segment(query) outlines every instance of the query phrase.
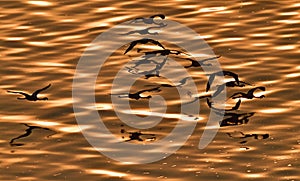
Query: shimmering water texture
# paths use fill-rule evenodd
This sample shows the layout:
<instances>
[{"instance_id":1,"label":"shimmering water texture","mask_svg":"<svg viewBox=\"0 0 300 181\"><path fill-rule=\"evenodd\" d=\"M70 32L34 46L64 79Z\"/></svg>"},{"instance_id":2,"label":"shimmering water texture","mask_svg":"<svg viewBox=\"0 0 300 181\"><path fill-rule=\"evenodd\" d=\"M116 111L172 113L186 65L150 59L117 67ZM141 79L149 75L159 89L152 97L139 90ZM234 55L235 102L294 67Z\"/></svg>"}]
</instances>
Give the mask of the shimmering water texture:
<instances>
[{"instance_id":1,"label":"shimmering water texture","mask_svg":"<svg viewBox=\"0 0 300 181\"><path fill-rule=\"evenodd\" d=\"M300 146L299 127L299 87L300 67L299 62L300 3L294 0L280 1L207 1L200 2L184 1L98 1L94 0L82 1L32 1L1 1L0 12L1 25L0 62L0 101L0 180L153 180L162 179L174 181L185 180L300 180L299 150ZM83 102L85 97L72 99L72 83L78 62L85 50L95 38L109 29L127 21L136 28L125 27L120 36L136 38L126 44L111 42L120 46L118 50L111 52L106 43L98 46L111 54L99 71L95 86L95 106L86 105L79 116L87 116L92 109L96 109L104 124L119 142L137 145L153 145L168 136L181 120L195 123L195 128L184 145L173 154L161 160L141 165L128 164L116 161L105 156L92 147L80 131L91 129L93 125L78 126L73 109L74 102ZM176 21L192 29L201 36L212 49L214 54L193 55L185 49L174 43L158 38L162 32L171 38L189 44L188 48L203 49L206 47L194 47L193 40L178 30L164 32L168 27L167 20ZM217 120L219 129L211 143L203 149L198 149L199 141L205 129L215 129L206 125L211 113L224 118ZM139 77L130 88L124 84L114 88L113 81L120 69L124 69L124 75ZM151 123L139 123L138 128L120 119L118 115L135 116L146 120L148 116L158 121ZM189 105L200 105L199 113L182 112L181 108ZM117 109L112 99L118 100L120 104L125 101L129 102L130 109ZM226 91L225 104L219 102L214 99ZM215 62L220 62L222 71L208 71L215 66ZM188 74L172 68L176 61ZM130 159L135 162L139 150L133 150ZM96 132L92 134L101 139L110 139L109 135L100 135ZM197 91L190 89L192 83L196 85ZM156 153L164 149L147 150ZM160 107L162 101L166 106L165 110ZM119 150L110 149L113 154ZM163 147L168 148L171 142Z\"/></svg>"}]
</instances>

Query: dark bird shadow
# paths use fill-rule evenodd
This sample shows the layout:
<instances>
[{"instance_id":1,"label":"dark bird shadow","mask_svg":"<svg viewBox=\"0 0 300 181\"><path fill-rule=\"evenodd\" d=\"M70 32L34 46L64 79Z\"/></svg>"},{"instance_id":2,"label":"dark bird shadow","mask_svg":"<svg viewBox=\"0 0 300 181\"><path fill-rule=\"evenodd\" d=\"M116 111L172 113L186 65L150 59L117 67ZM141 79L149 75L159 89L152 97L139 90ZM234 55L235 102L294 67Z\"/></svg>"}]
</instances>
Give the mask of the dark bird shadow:
<instances>
[{"instance_id":1,"label":"dark bird shadow","mask_svg":"<svg viewBox=\"0 0 300 181\"><path fill-rule=\"evenodd\" d=\"M213 73L209 75L209 79L207 83L206 89L206 93L209 89L210 91L210 86L211 86L216 76L229 76L233 77L238 85L240 84L240 81L238 75L230 71L218 71L220 72Z\"/></svg>"},{"instance_id":2,"label":"dark bird shadow","mask_svg":"<svg viewBox=\"0 0 300 181\"><path fill-rule=\"evenodd\" d=\"M130 93L125 95L123 94L119 95L121 94L109 94L112 95L118 95L119 98L126 98L138 100L141 99L149 99L153 97L150 95L146 96L142 96L140 95L146 92L158 92L162 91L160 89L160 87L154 87L156 88L146 89L142 90L135 93Z\"/></svg>"},{"instance_id":3,"label":"dark bird shadow","mask_svg":"<svg viewBox=\"0 0 300 181\"><path fill-rule=\"evenodd\" d=\"M242 132L238 132L241 134L238 136L234 135L231 133L226 133L229 137L235 139L239 139L243 141L238 142L242 144L246 143L248 138L253 138L257 140L260 140L269 138L269 134L245 134Z\"/></svg>"},{"instance_id":4,"label":"dark bird shadow","mask_svg":"<svg viewBox=\"0 0 300 181\"><path fill-rule=\"evenodd\" d=\"M220 127L231 126L235 126L239 125L246 124L249 122L249 118L253 116L255 113L256 112L244 113L234 113L226 111L225 111L223 116L224 116L223 120L220 123ZM216 114L222 115L222 113L215 112L218 113Z\"/></svg>"},{"instance_id":5,"label":"dark bird shadow","mask_svg":"<svg viewBox=\"0 0 300 181\"><path fill-rule=\"evenodd\" d=\"M154 26L139 30L135 30L127 32L128 33L120 34L123 35L129 35L133 34L148 35L157 35L160 33L156 32L149 32L153 29L162 28L168 25L164 24L161 24L160 26Z\"/></svg>"},{"instance_id":6,"label":"dark bird shadow","mask_svg":"<svg viewBox=\"0 0 300 181\"><path fill-rule=\"evenodd\" d=\"M144 44L151 43L160 47L164 49L165 49L163 45L158 41L152 39L144 38L145 39L136 40L131 42L129 46L124 53L125 54L132 50L137 44Z\"/></svg>"},{"instance_id":7,"label":"dark bird shadow","mask_svg":"<svg viewBox=\"0 0 300 181\"><path fill-rule=\"evenodd\" d=\"M205 63L205 62L216 59L220 58L221 57L219 54L219 56L208 58L198 61L190 58L184 58L184 59L189 61L192 63L189 65L184 67L186 68L197 67L205 66L209 66L213 65L209 63Z\"/></svg>"},{"instance_id":8,"label":"dark bird shadow","mask_svg":"<svg viewBox=\"0 0 300 181\"><path fill-rule=\"evenodd\" d=\"M260 87L257 87L250 89L247 93L241 92L234 93L233 95L228 98L230 98L234 99L239 98L254 99L252 98L261 98L259 99L266 97L263 95L259 96L255 96L254 93L255 91L259 89L259 90L264 91L266 90L266 88L262 86L258 86Z\"/></svg>"},{"instance_id":9,"label":"dark bird shadow","mask_svg":"<svg viewBox=\"0 0 300 181\"><path fill-rule=\"evenodd\" d=\"M12 91L8 90L7 92L9 93L20 94L24 96L26 97L18 97L17 99L21 100L25 99L31 101L44 100L48 100L48 98L46 97L42 98L38 98L37 95L41 92L47 89L52 85L50 83L49 85L41 89L39 89L32 93L32 95L30 95L26 93L19 91Z\"/></svg>"},{"instance_id":10,"label":"dark bird shadow","mask_svg":"<svg viewBox=\"0 0 300 181\"><path fill-rule=\"evenodd\" d=\"M145 139L148 140L154 140L156 139L155 134L145 134L140 132L142 131L136 132L128 132L123 129L121 129L121 133L125 133L129 134L129 139L125 140L125 142L134 141L134 140L139 141L146 141L140 137L142 136L150 136L152 137Z\"/></svg>"},{"instance_id":11,"label":"dark bird shadow","mask_svg":"<svg viewBox=\"0 0 300 181\"><path fill-rule=\"evenodd\" d=\"M167 58L167 55L161 63L159 63L153 60L152 63L153 61L156 65L156 67L154 69L141 72L137 73L135 73L136 71L136 66L132 67L124 67L127 68L129 73L137 74L142 75L144 75L146 80L147 79L148 79L152 77L160 77L160 71L166 63L167 61L168 56ZM139 65L140 65L140 63L136 63ZM144 61L146 61L145 59Z\"/></svg>"},{"instance_id":12,"label":"dark bird shadow","mask_svg":"<svg viewBox=\"0 0 300 181\"><path fill-rule=\"evenodd\" d=\"M142 23L149 24L164 25L163 23L159 23L154 20L157 16L158 18L162 19L165 19L165 15L161 14L156 14L154 15L153 15L148 18L140 17L136 18L130 22L130 24L133 23L144 22Z\"/></svg>"},{"instance_id":13,"label":"dark bird shadow","mask_svg":"<svg viewBox=\"0 0 300 181\"><path fill-rule=\"evenodd\" d=\"M27 137L31 135L33 130L36 129L41 129L53 132L53 133L47 136L48 137L52 136L52 135L56 134L56 132L48 128L45 128L37 126L31 126L27 124L23 124L27 127L28 127L25 131L25 133L10 140L10 142L9 142L11 146L21 146L25 144L23 143L15 143L16 140Z\"/></svg>"},{"instance_id":14,"label":"dark bird shadow","mask_svg":"<svg viewBox=\"0 0 300 181\"><path fill-rule=\"evenodd\" d=\"M158 50L150 51L142 52L143 53L147 56L150 57L159 56L159 55L163 56L172 55L186 55L190 56L190 55L184 52L178 50L164 49L162 50ZM138 53L142 51L140 50L142 49L138 49L137 51Z\"/></svg>"}]
</instances>

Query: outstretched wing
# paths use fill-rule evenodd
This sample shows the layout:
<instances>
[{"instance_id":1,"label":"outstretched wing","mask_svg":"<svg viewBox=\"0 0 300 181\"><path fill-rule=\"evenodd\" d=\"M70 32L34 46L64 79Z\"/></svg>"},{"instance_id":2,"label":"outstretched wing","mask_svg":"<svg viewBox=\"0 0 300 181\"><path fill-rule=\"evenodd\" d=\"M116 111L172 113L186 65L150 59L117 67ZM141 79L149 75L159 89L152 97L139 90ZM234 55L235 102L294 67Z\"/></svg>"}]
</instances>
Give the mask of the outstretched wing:
<instances>
[{"instance_id":1,"label":"outstretched wing","mask_svg":"<svg viewBox=\"0 0 300 181\"><path fill-rule=\"evenodd\" d=\"M36 90L32 95L34 97L36 97L40 92L45 90L49 88L51 85L50 83L49 85L48 85L45 87L41 89Z\"/></svg>"},{"instance_id":2,"label":"outstretched wing","mask_svg":"<svg viewBox=\"0 0 300 181\"><path fill-rule=\"evenodd\" d=\"M31 95L28 94L23 92L17 91L9 91L9 90L6 92L12 93L24 95L26 97Z\"/></svg>"},{"instance_id":3,"label":"outstretched wing","mask_svg":"<svg viewBox=\"0 0 300 181\"><path fill-rule=\"evenodd\" d=\"M156 88L142 90L137 92L137 94L141 94L145 92L150 92L157 91L157 92L161 91L160 88L161 87L154 87Z\"/></svg>"},{"instance_id":4,"label":"outstretched wing","mask_svg":"<svg viewBox=\"0 0 300 181\"><path fill-rule=\"evenodd\" d=\"M138 42L136 41L132 41L134 42L131 42L129 46L124 53L124 55L128 52L134 48L134 45L135 47Z\"/></svg>"},{"instance_id":5,"label":"outstretched wing","mask_svg":"<svg viewBox=\"0 0 300 181\"><path fill-rule=\"evenodd\" d=\"M241 99L239 99L239 100L233 108L232 106L232 110L236 110L240 107L241 101Z\"/></svg>"},{"instance_id":6,"label":"outstretched wing","mask_svg":"<svg viewBox=\"0 0 300 181\"><path fill-rule=\"evenodd\" d=\"M230 71L221 71L225 77L225 75L227 75L233 77L238 84L239 84L239 80L238 75Z\"/></svg>"},{"instance_id":7,"label":"outstretched wing","mask_svg":"<svg viewBox=\"0 0 300 181\"><path fill-rule=\"evenodd\" d=\"M217 88L217 90L213 93L212 97L215 97L221 93L225 88L226 84L222 84L221 86L220 84Z\"/></svg>"},{"instance_id":8,"label":"outstretched wing","mask_svg":"<svg viewBox=\"0 0 300 181\"><path fill-rule=\"evenodd\" d=\"M210 88L210 84L211 85L215 78L215 74L212 74L209 76L209 80L208 80L206 88L206 91L207 93Z\"/></svg>"},{"instance_id":9,"label":"outstretched wing","mask_svg":"<svg viewBox=\"0 0 300 181\"><path fill-rule=\"evenodd\" d=\"M147 41L159 46L164 49L165 49L163 45L159 42L155 40L151 39L147 39Z\"/></svg>"},{"instance_id":10,"label":"outstretched wing","mask_svg":"<svg viewBox=\"0 0 300 181\"><path fill-rule=\"evenodd\" d=\"M187 77L183 78L183 79L179 81L181 85L185 84L188 78L189 79L191 77Z\"/></svg>"}]
</instances>

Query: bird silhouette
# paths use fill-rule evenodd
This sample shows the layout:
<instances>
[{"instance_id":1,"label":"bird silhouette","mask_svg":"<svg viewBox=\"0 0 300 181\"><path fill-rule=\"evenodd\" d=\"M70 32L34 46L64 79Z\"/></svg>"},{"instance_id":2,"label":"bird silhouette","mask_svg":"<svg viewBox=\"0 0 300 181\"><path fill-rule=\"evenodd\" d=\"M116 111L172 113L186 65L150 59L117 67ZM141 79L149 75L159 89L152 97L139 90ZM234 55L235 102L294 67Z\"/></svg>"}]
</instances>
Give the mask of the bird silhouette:
<instances>
[{"instance_id":1,"label":"bird silhouette","mask_svg":"<svg viewBox=\"0 0 300 181\"><path fill-rule=\"evenodd\" d=\"M138 44L144 44L151 43L155 45L157 45L162 48L165 49L164 47L161 43L157 41L152 39L144 38L145 39L136 40L131 42L129 46L124 53L125 54L131 50Z\"/></svg>"},{"instance_id":2,"label":"bird silhouette","mask_svg":"<svg viewBox=\"0 0 300 181\"><path fill-rule=\"evenodd\" d=\"M136 132L128 132L123 129L121 129L121 133L126 133L130 134L129 137L130 138L124 141L126 142L135 140L140 141L144 141L141 137L142 135L146 135L153 136L149 139L156 139L155 134L145 134L140 132L142 131Z\"/></svg>"},{"instance_id":3,"label":"bird silhouette","mask_svg":"<svg viewBox=\"0 0 300 181\"><path fill-rule=\"evenodd\" d=\"M32 95L30 95L26 93L18 91L12 91L8 90L7 92L11 93L20 94L26 97L20 97L22 98L18 97L17 99L23 100L21 99L26 99L30 101L44 100L48 100L48 98L46 97L42 98L38 98L37 96L40 92L45 90L49 88L51 85L50 83L49 85L41 89L39 89L32 93Z\"/></svg>"},{"instance_id":4,"label":"bird silhouette","mask_svg":"<svg viewBox=\"0 0 300 181\"><path fill-rule=\"evenodd\" d=\"M225 83L221 85L218 86L234 87L245 87L246 85L250 85L251 87L251 84L243 81L235 82L237 81L230 81Z\"/></svg>"},{"instance_id":5,"label":"bird silhouette","mask_svg":"<svg viewBox=\"0 0 300 181\"><path fill-rule=\"evenodd\" d=\"M269 138L269 134L244 134L243 132L239 132L241 136L237 136L233 134L235 133L236 135L236 132L232 133L225 133L230 137L236 139L242 139L251 138L251 137L258 140L265 139ZM244 141L240 141L241 144L243 144L247 142L245 139Z\"/></svg>"},{"instance_id":6,"label":"bird silhouette","mask_svg":"<svg viewBox=\"0 0 300 181\"><path fill-rule=\"evenodd\" d=\"M144 75L146 80L147 79L148 79L152 77L160 77L160 71L166 63L168 58L167 56L166 56L163 61L159 63L153 60L149 60L149 63L154 62L152 63L156 64L156 67L154 69L148 70L141 72L137 72L137 68L136 70L135 67L141 64L141 63L136 63L136 66L132 67L124 67L127 68L129 73L137 74L142 75ZM147 62L147 59L144 59L142 63Z\"/></svg>"},{"instance_id":7,"label":"bird silhouette","mask_svg":"<svg viewBox=\"0 0 300 181\"><path fill-rule=\"evenodd\" d=\"M221 128L222 127L227 126L233 126L237 125L246 124L250 121L249 120L248 118L253 116L255 114L254 112L246 113L233 113L225 111L224 116L223 114L224 118L220 123ZM220 114L222 113L218 113L216 114Z\"/></svg>"},{"instance_id":8,"label":"bird silhouette","mask_svg":"<svg viewBox=\"0 0 300 181\"><path fill-rule=\"evenodd\" d=\"M135 93L129 93L129 94L124 96L120 95L117 97L121 98L128 97L128 98L137 100L142 99L149 99L153 97L150 95L145 97L140 95L143 93L148 92L159 92L162 90L158 89L161 87L154 87L156 88L142 90Z\"/></svg>"},{"instance_id":9,"label":"bird silhouette","mask_svg":"<svg viewBox=\"0 0 300 181\"><path fill-rule=\"evenodd\" d=\"M230 81L228 82L227 82L221 85L217 85L217 87L216 85L217 89L213 94L211 97L215 97L221 93L225 88L226 87L243 87L247 85L252 85L242 81L238 81L240 82L238 83L235 81Z\"/></svg>"},{"instance_id":10,"label":"bird silhouette","mask_svg":"<svg viewBox=\"0 0 300 181\"><path fill-rule=\"evenodd\" d=\"M170 55L170 54L179 55L181 54L190 55L188 54L178 50L164 49L162 50L157 50L153 51L143 52L147 57L147 55L150 56L157 56L157 54L159 54L163 56ZM141 52L141 49L138 49L138 52Z\"/></svg>"},{"instance_id":11,"label":"bird silhouette","mask_svg":"<svg viewBox=\"0 0 300 181\"><path fill-rule=\"evenodd\" d=\"M37 129L41 129L54 132L55 135L55 132L52 130L48 128L45 128L37 126L31 126L27 124L23 124L27 127L28 127L25 131L25 133L19 136L12 139L11 140L10 142L9 142L11 146L21 146L25 144L21 143L14 143L15 141L16 140L26 137L30 136L32 134L32 130ZM52 135L54 134L52 134L47 136L48 137L50 137Z\"/></svg>"},{"instance_id":12,"label":"bird silhouette","mask_svg":"<svg viewBox=\"0 0 300 181\"><path fill-rule=\"evenodd\" d=\"M230 76L234 78L238 85L240 81L238 75L230 71L220 71L212 74L210 74L209 79L207 83L206 89L206 93L210 88L210 84L211 85L215 78L215 76Z\"/></svg>"},{"instance_id":13,"label":"bird silhouette","mask_svg":"<svg viewBox=\"0 0 300 181\"><path fill-rule=\"evenodd\" d=\"M211 66L211 64L205 64L204 62L211 60L217 59L221 57L220 54L219 56L208 58L198 61L190 58L183 58L191 62L191 64L187 66L184 67L186 68L194 67L207 66Z\"/></svg>"},{"instance_id":14,"label":"bird silhouette","mask_svg":"<svg viewBox=\"0 0 300 181\"><path fill-rule=\"evenodd\" d=\"M249 99L258 98L264 98L265 96L263 95L259 96L255 96L254 93L257 89L264 91L266 90L265 87L261 86L257 87L250 89L247 93L241 92L234 93L232 96L229 97L233 99L240 98L245 98Z\"/></svg>"}]
</instances>

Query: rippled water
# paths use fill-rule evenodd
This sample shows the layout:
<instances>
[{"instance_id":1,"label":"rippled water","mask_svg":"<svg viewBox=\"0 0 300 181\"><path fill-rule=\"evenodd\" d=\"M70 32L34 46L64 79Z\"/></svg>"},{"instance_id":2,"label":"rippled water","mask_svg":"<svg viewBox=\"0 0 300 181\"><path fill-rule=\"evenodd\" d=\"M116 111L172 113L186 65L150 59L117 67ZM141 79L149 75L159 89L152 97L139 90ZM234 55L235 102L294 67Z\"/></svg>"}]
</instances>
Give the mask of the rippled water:
<instances>
[{"instance_id":1,"label":"rippled water","mask_svg":"<svg viewBox=\"0 0 300 181\"><path fill-rule=\"evenodd\" d=\"M152 180L157 178L171 180L300 180L299 151L300 147L299 126L299 90L300 64L299 39L300 25L299 2L295 0L279 1L214 1L210 2L164 1L80 1L72 0L68 1L2 1L0 8L1 27L0 62L1 77L0 112L0 180ZM266 86L265 98L242 101L240 113L255 112L247 124L221 127L213 141L205 149L199 150L197 146L210 112L204 99L200 101L201 109L196 129L184 146L171 156L153 163L141 165L128 165L115 161L104 156L90 146L81 133L74 116L72 104L72 83L77 63L85 49L99 34L120 23L139 17L148 17L154 14L165 14L167 19L179 22L191 28L202 36L217 55L221 55L219 61L223 69L237 73L242 80L258 86ZM97 108L107 127L119 138L129 139L129 134L120 130L132 132L140 131L123 124L116 116L110 103L110 87L117 69L130 60L126 56L118 57L117 52L105 65L97 79L96 94ZM174 89L163 90L160 95L164 96L169 106L163 120L157 127L146 130L145 133L154 134L159 140L173 129L180 115L176 102L179 93ZM35 102L16 100L17 95L7 94L6 90L22 90L31 92L49 84L53 85L40 96L47 96L50 100ZM201 70L191 68L189 72L198 77L197 82L199 92L204 92L207 79ZM145 105L146 101L132 101L132 109L138 110L140 115L146 115L149 110ZM30 135L13 141L16 145L10 144L11 140L25 134L30 128L32 132ZM255 134L269 134L268 138L255 139ZM249 87L242 87L235 90L247 91ZM138 86L149 83L142 79ZM163 79L155 79L155 83ZM136 87L132 91L141 90Z\"/></svg>"}]
</instances>

